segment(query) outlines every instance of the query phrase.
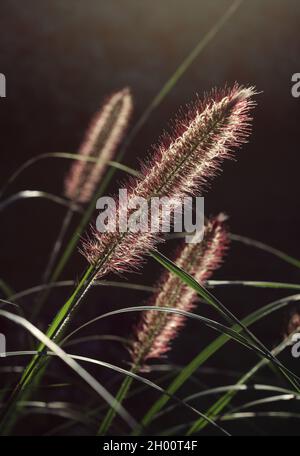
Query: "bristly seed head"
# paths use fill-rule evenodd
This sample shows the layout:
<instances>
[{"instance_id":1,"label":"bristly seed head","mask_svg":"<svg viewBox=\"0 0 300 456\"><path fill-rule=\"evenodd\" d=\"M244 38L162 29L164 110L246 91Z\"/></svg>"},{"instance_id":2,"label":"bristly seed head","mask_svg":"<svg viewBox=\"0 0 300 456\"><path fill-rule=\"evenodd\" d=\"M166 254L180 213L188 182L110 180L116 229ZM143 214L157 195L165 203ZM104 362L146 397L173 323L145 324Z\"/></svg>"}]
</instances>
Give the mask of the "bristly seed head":
<instances>
[{"instance_id":1,"label":"bristly seed head","mask_svg":"<svg viewBox=\"0 0 300 456\"><path fill-rule=\"evenodd\" d=\"M128 193L128 207L131 200L141 196L148 201L153 197L171 197L179 200L188 195L194 196L202 193L205 185L219 170L223 159L230 157L233 147L246 142L250 131L250 111L255 104L251 97L256 93L253 87L242 87L236 84L232 87L219 91L215 90L210 94L206 96L203 102L197 100L193 107L188 110L188 114L176 121L176 128L173 136L165 136L164 140L157 146L153 157L142 166L142 176L130 180L127 187ZM142 258L154 249L157 243L164 240L160 232L133 232L129 229L126 233L114 232L99 233L94 229L91 236L83 244L82 251L87 260L97 268L99 278L110 272L118 273L136 268L140 265ZM117 216L125 209L116 200Z\"/></svg>"},{"instance_id":2,"label":"bristly seed head","mask_svg":"<svg viewBox=\"0 0 300 456\"><path fill-rule=\"evenodd\" d=\"M65 179L65 196L75 202L84 203L88 202L91 198L106 168L108 162L113 158L117 148L122 139L127 128L132 111L132 97L129 89L126 88L109 96L100 110L93 119L78 153L81 157L96 158L97 162L86 161L82 160L75 161L71 167Z\"/></svg>"},{"instance_id":3,"label":"bristly seed head","mask_svg":"<svg viewBox=\"0 0 300 456\"><path fill-rule=\"evenodd\" d=\"M158 311L146 310L142 314L133 339L130 350L133 366L138 369L145 369L145 362L151 358L159 358L170 350L170 344L175 337L185 321L185 317L174 313L169 313ZM198 282L203 284L221 264L229 243L229 239L227 231L224 224L225 217L221 213L218 217L210 219L206 226L203 241L197 244L187 244L178 252L174 261L181 268L195 278ZM157 288L157 291L147 304L156 307L166 307L175 308L179 310L190 311L194 309L197 296L196 292L181 281L181 279L172 273L166 271L162 276Z\"/></svg>"}]
</instances>

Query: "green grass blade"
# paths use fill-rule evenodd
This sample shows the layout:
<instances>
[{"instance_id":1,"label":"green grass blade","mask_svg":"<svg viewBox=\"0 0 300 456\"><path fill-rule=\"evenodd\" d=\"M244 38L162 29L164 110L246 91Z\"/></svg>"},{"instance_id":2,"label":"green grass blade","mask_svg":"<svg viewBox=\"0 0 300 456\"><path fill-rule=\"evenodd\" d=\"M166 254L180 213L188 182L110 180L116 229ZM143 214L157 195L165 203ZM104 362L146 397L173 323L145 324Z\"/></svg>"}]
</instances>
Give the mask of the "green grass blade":
<instances>
[{"instance_id":1,"label":"green grass blade","mask_svg":"<svg viewBox=\"0 0 300 456\"><path fill-rule=\"evenodd\" d=\"M226 335L221 335L207 346L186 366L182 370L176 378L172 381L167 390L170 393L176 393L189 378L193 374L212 356L229 341L229 337ZM300 294L296 294L270 303L247 316L246 318L242 320L245 325L249 326L276 311L288 305L292 302L300 301ZM144 428L148 426L160 411L168 402L168 396L162 396L151 406L143 418L141 423ZM232 326L238 333L242 329L237 325ZM137 435L140 433L140 429L136 429L133 434Z\"/></svg>"},{"instance_id":2,"label":"green grass blade","mask_svg":"<svg viewBox=\"0 0 300 456\"><path fill-rule=\"evenodd\" d=\"M52 194L46 192L35 190L25 190L14 194L10 196L6 199L0 202L0 211L2 211L11 205L18 201L26 199L41 198L48 200L54 203L68 208L72 207L73 211L82 212L81 208L68 200Z\"/></svg>"},{"instance_id":3,"label":"green grass blade","mask_svg":"<svg viewBox=\"0 0 300 456\"><path fill-rule=\"evenodd\" d=\"M54 353L66 364L73 370L102 398L110 405L115 406L115 401L113 397L105 388L74 359L73 359L62 349L36 327L24 318L3 310L0 310L0 316L12 321L24 328L40 341L42 345L46 347ZM118 413L130 427L134 427L137 423L135 421L122 406L118 404L116 407ZM7 428L9 431L9 420L6 422L6 414L4 413L0 432L5 435Z\"/></svg>"},{"instance_id":4,"label":"green grass blade","mask_svg":"<svg viewBox=\"0 0 300 456\"><path fill-rule=\"evenodd\" d=\"M207 412L207 414L214 419L214 418L220 414L224 407L228 405L236 394L236 390L230 390L223 396L219 399L211 406ZM263 367L267 365L269 361L265 359L263 359L258 363L251 369L245 374L241 377L237 383L239 385L244 384L248 381ZM206 422L200 419L194 423L188 431L187 435L191 435L201 430L206 426ZM286 347L290 345L290 341L293 335L291 335L277 346L273 351L276 356L282 352Z\"/></svg>"},{"instance_id":5,"label":"green grass blade","mask_svg":"<svg viewBox=\"0 0 300 456\"><path fill-rule=\"evenodd\" d=\"M279 371L286 377L297 391L300 387L297 382L295 382L296 377L294 373L290 371L277 360L272 354L250 330L237 318L213 295L192 277L180 268L174 263L166 257L158 252L150 254L161 264L169 271L173 273L197 293L200 297L204 298L207 303L212 305L225 319L231 323L238 324L252 343L263 352L265 357L271 360L275 368L279 368Z\"/></svg>"},{"instance_id":6,"label":"green grass blade","mask_svg":"<svg viewBox=\"0 0 300 456\"><path fill-rule=\"evenodd\" d=\"M52 153L47 153L41 154L28 160L21 165L9 178L2 188L0 192L0 198L6 192L8 187L14 183L15 181L22 173L33 165L42 160L50 158L66 159L71 160L87 162L96 163L99 161L98 157L85 156L73 153L57 152ZM112 160L107 163L107 165L127 173L134 176L139 176L138 172L127 166Z\"/></svg>"},{"instance_id":7,"label":"green grass blade","mask_svg":"<svg viewBox=\"0 0 300 456\"><path fill-rule=\"evenodd\" d=\"M230 237L233 241L236 241L252 247L254 247L269 253L294 266L298 268L300 268L300 260L297 259L277 249L259 241L252 239L248 237L234 234L231 234Z\"/></svg>"},{"instance_id":8,"label":"green grass blade","mask_svg":"<svg viewBox=\"0 0 300 456\"><path fill-rule=\"evenodd\" d=\"M150 306L136 306L134 307L124 308L113 311L108 312L92 319L85 323L81 325L66 336L61 342L63 344L73 336L83 329L100 320L116 315L133 312L141 312L147 310L180 315L189 318L197 320L209 327L219 332L226 334L231 338L236 341L240 343L249 349L254 351L260 355L264 357L264 352L256 346L251 344L245 337L239 334L239 332L220 323L200 315L195 314L191 312L187 312L183 310L175 308L168 307ZM294 373L296 379L298 378Z\"/></svg>"},{"instance_id":9,"label":"green grass blade","mask_svg":"<svg viewBox=\"0 0 300 456\"><path fill-rule=\"evenodd\" d=\"M271 411L269 412L244 412L231 414L227 414L220 419L223 421L227 421L240 419L259 418L270 418L289 419L287 420L294 419L300 419L300 413L289 412L283 411Z\"/></svg>"},{"instance_id":10,"label":"green grass blade","mask_svg":"<svg viewBox=\"0 0 300 456\"><path fill-rule=\"evenodd\" d=\"M230 385L222 386L209 389L195 393L184 398L185 402L190 402L196 399L212 395L216 395L222 393L235 390L238 393L251 391L268 392L273 391L271 392L284 393L279 396L275 397L287 397L296 399L300 400L300 394L290 390L270 385L256 384L249 386L245 384L232 384ZM262 403L268 403L269 396L268 398L266 398L244 404L231 410L231 412L235 412L240 410L250 405L254 405ZM166 408L156 415L155 419L161 418L164 415L174 411L178 406L178 404L173 404ZM273 402L273 400L270 400L276 396L272 396L269 401Z\"/></svg>"},{"instance_id":11,"label":"green grass blade","mask_svg":"<svg viewBox=\"0 0 300 456\"><path fill-rule=\"evenodd\" d=\"M234 408L231 411L231 413L235 413L242 410L253 407L258 406L264 405L276 402L286 401L299 400L299 396L291 392L292 393L287 393L279 395L271 396L270 396L256 400L251 401Z\"/></svg>"},{"instance_id":12,"label":"green grass blade","mask_svg":"<svg viewBox=\"0 0 300 456\"><path fill-rule=\"evenodd\" d=\"M24 403L21 403L19 407L21 412L22 416L30 414L40 414L53 415L70 420L76 424L79 423L85 425L86 428L90 430L96 427L97 422L93 419L87 416L86 411L80 409L75 405L70 403L64 402L60 402L28 401L24 401Z\"/></svg>"},{"instance_id":13,"label":"green grass blade","mask_svg":"<svg viewBox=\"0 0 300 456\"><path fill-rule=\"evenodd\" d=\"M69 355L74 359L84 361L105 367L107 367L127 376L127 378L134 379L138 380L148 386L160 392L164 392L164 394L168 394L164 389L151 381L147 379L142 377L131 371L126 370L117 366L101 361L81 356L75 355ZM229 435L226 430L221 427L211 419L206 417L202 412L188 404L174 395L170 395L169 398L172 399L192 411L205 421L207 420L207 424L211 424L218 429L225 435ZM117 408L117 406L120 406L120 402L116 401L114 409L115 411ZM127 380L128 384L127 388L129 388L131 382Z\"/></svg>"},{"instance_id":14,"label":"green grass blade","mask_svg":"<svg viewBox=\"0 0 300 456\"><path fill-rule=\"evenodd\" d=\"M125 376L131 381L136 380L145 385L157 391L162 393L167 394L165 390L161 387L155 383L131 371L127 370L115 365L96 359L79 355L72 354L68 354L64 352L67 357L73 360L85 362L107 368ZM205 420L206 416L197 409L186 403L182 400L174 395L170 395L170 399L174 400L178 404L182 405L197 415ZM9 353L9 356L17 356L31 354L37 354L40 352L34 351L22 352L13 352ZM220 430L224 434L229 435L226 431L212 420L208 419L208 423L214 426ZM51 349L46 352L47 356L59 356L58 353ZM121 403L114 398L114 409L117 410L121 407Z\"/></svg>"}]
</instances>

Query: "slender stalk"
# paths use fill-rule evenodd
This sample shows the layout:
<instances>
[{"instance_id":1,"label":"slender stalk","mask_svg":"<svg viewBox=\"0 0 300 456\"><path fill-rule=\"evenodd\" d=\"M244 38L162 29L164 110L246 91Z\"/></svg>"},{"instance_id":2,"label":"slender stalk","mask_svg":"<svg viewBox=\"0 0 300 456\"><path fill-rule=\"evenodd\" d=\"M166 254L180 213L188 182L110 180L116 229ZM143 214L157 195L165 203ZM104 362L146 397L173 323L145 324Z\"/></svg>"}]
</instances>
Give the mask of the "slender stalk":
<instances>
[{"instance_id":1,"label":"slender stalk","mask_svg":"<svg viewBox=\"0 0 300 456\"><path fill-rule=\"evenodd\" d=\"M44 273L42 282L47 283L50 277L53 267L56 262L57 256L59 254L63 241L64 237L71 222L74 214L73 208L71 206L66 213L62 223L61 228L55 243L48 262L46 269Z\"/></svg>"},{"instance_id":2,"label":"slender stalk","mask_svg":"<svg viewBox=\"0 0 300 456\"><path fill-rule=\"evenodd\" d=\"M178 376L172 381L166 391L169 394L175 394L190 377L192 375L215 353L227 343L229 339L227 335L223 334L208 345L182 369ZM299 301L300 295L297 294L271 303L255 311L246 317L243 321L244 325L249 326L260 320L263 317L270 315L271 313L284 307L289 303ZM132 435L140 435L141 431L151 423L162 409L169 402L169 397L166 393L153 403L142 419L140 427L133 431ZM240 333L242 329L241 329L240 325L235 325L231 328ZM276 356L277 353L273 354Z\"/></svg>"},{"instance_id":3,"label":"slender stalk","mask_svg":"<svg viewBox=\"0 0 300 456\"><path fill-rule=\"evenodd\" d=\"M134 377L126 376L121 385L120 388L115 397L115 403L118 404L116 403L122 404L126 397L128 393L132 383ZM110 407L101 424L98 431L97 435L105 435L107 432L112 422L115 417L116 413L113 407ZM132 373L136 373L137 369L133 368L132 368L130 372Z\"/></svg>"},{"instance_id":4,"label":"slender stalk","mask_svg":"<svg viewBox=\"0 0 300 456\"><path fill-rule=\"evenodd\" d=\"M42 284L46 284L51 285L52 283L50 279L53 268L56 262L61 249L62 244L66 233L72 220L74 213L73 207L69 207L68 211L66 213L62 223L61 228L52 250L50 256L47 266L42 279ZM38 298L34 307L32 315L32 319L36 319L38 316L43 305L46 301L50 293L51 289L50 287L45 290L39 300Z\"/></svg>"}]
</instances>

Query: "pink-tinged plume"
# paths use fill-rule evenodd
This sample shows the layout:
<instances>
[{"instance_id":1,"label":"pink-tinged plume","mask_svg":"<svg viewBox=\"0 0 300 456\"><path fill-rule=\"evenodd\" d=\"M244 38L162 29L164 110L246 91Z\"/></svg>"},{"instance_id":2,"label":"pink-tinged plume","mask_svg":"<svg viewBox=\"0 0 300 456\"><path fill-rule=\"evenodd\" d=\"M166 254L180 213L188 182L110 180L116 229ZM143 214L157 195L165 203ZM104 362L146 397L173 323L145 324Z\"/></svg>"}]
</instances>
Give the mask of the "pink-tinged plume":
<instances>
[{"instance_id":1,"label":"pink-tinged plume","mask_svg":"<svg viewBox=\"0 0 300 456\"><path fill-rule=\"evenodd\" d=\"M101 109L95 116L87 132L84 140L79 150L78 154L84 157L91 158L96 158L98 162L84 161L82 160L74 162L65 180L65 196L74 201L81 203L85 203L90 200L106 168L108 162L113 159L115 152L125 133L132 111L132 98L129 89L126 88L109 96Z\"/></svg>"},{"instance_id":2,"label":"pink-tinged plume","mask_svg":"<svg viewBox=\"0 0 300 456\"><path fill-rule=\"evenodd\" d=\"M176 129L173 136L165 136L164 142L157 146L153 157L146 163L142 167L141 177L133 179L128 183L128 201L133 203L135 197L142 197L149 201L154 197L171 197L180 200L185 196L201 194L207 181L214 176L219 169L223 159L230 157L233 147L245 142L249 134L250 111L254 104L252 97L255 93L254 89L250 87L246 88L236 84L231 88L213 92L205 97L203 102L197 101L184 118L176 121ZM126 233L116 230L111 232L99 233L95 229L89 239L83 243L82 251L87 259L98 271L98 278L112 271L117 273L135 268L140 264L143 257L153 250L158 242L164 240L160 232L134 232L129 228ZM118 219L126 208L116 202Z\"/></svg>"},{"instance_id":3,"label":"pink-tinged plume","mask_svg":"<svg viewBox=\"0 0 300 456\"><path fill-rule=\"evenodd\" d=\"M174 313L168 313L157 311L148 310L143 312L136 330L135 334L131 347L131 354L133 365L136 369L145 368L144 363L151 358L159 358L170 350L170 344L177 334L180 328L184 325L185 317ZM203 239L201 243L191 244L186 244L178 253L175 259L175 263L199 282L203 284L221 264L229 243L228 233L224 225L225 217L221 213L219 216L210 220L206 225ZM157 291L147 304L156 307L168 307L186 311L193 311L197 297L196 292L185 284L175 275L166 271L162 276L157 288Z\"/></svg>"}]
</instances>

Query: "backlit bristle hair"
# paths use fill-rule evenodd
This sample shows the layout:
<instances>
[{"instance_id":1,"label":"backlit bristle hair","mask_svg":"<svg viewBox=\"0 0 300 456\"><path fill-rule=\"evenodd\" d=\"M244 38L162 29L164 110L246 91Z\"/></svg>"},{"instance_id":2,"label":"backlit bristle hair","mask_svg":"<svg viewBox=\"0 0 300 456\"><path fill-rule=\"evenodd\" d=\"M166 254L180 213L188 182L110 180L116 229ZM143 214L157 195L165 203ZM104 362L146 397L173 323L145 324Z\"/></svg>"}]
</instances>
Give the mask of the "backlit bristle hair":
<instances>
[{"instance_id":1,"label":"backlit bristle hair","mask_svg":"<svg viewBox=\"0 0 300 456\"><path fill-rule=\"evenodd\" d=\"M203 192L205 183L220 169L220 165L223 159L230 157L232 148L246 142L249 133L250 111L254 104L252 97L255 93L252 87L245 88L235 84L232 88L219 91L215 90L210 94L206 96L203 102L197 100L195 104L181 120L177 119L173 139L169 136L165 136L164 141L156 148L153 158L149 159L142 167L141 177L134 178L127 184L128 198L128 205L137 197L142 197L149 202L152 197L171 197L179 200L188 195L195 196ZM87 259L98 271L98 278L112 271L117 273L135 268L140 264L143 257L153 250L158 242L164 240L160 232L133 232L129 230L124 233L117 230L111 232L99 233L94 229L89 239L83 242L82 252ZM117 213L117 219L126 208L116 201Z\"/></svg>"},{"instance_id":2,"label":"backlit bristle hair","mask_svg":"<svg viewBox=\"0 0 300 456\"><path fill-rule=\"evenodd\" d=\"M126 88L109 96L98 113L94 117L79 150L78 154L84 157L97 158L97 162L79 160L74 162L67 175L65 181L65 196L75 202L84 203L88 202L91 198L106 168L108 162L113 159L117 147L121 141L127 128L132 111L132 97L129 89Z\"/></svg>"},{"instance_id":3,"label":"backlit bristle hair","mask_svg":"<svg viewBox=\"0 0 300 456\"><path fill-rule=\"evenodd\" d=\"M186 320L184 316L173 313L169 313L158 311L146 310L142 314L131 344L130 350L133 366L138 369L145 369L145 363L148 359L159 358L170 350L171 343ZM176 264L202 285L221 264L229 243L229 238L224 223L225 217L221 213L218 217L210 219L206 226L202 242L195 244L187 244L179 251L174 260ZM197 293L171 272L166 271L162 276L156 292L147 304L156 307L168 307L186 311L194 310Z\"/></svg>"}]
</instances>

